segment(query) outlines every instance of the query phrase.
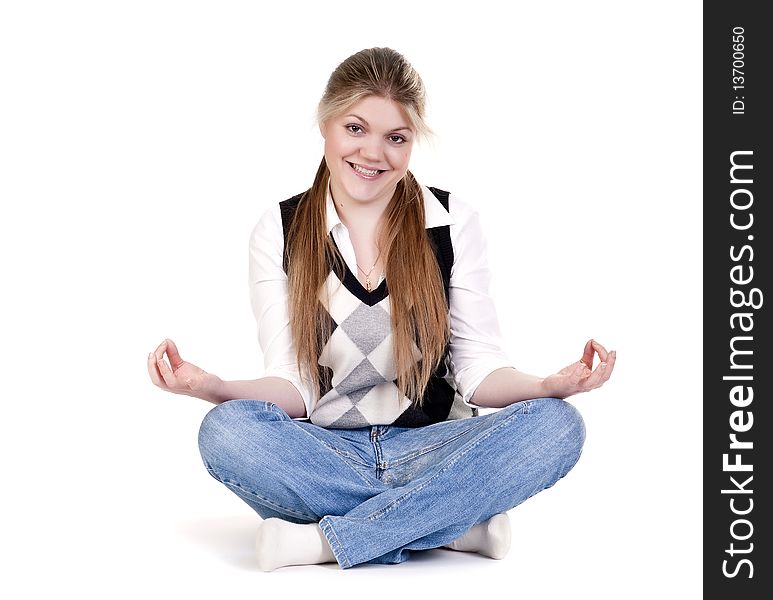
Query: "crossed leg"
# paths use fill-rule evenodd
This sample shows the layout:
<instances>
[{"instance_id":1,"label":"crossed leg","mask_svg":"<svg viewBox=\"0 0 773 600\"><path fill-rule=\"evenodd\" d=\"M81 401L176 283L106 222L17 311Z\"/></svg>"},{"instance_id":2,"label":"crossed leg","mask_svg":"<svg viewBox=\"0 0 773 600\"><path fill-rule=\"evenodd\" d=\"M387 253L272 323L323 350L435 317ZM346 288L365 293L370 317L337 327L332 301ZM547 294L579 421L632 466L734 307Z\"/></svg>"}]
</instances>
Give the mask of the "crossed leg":
<instances>
[{"instance_id":1,"label":"crossed leg","mask_svg":"<svg viewBox=\"0 0 773 600\"><path fill-rule=\"evenodd\" d=\"M579 457L584 437L583 422L572 405L557 399L542 399L515 404L482 417L438 424L403 433L405 446L419 448L416 461L423 461L421 470L409 464L416 476L404 486L389 487L377 477L354 447L330 431L293 421L278 406L260 401L231 401L213 409L204 420L200 434L201 454L210 473L254 508L265 520L257 543L275 556L262 562L266 570L287 564L337 561L344 569L364 562L397 563L407 559L411 551L446 546L456 549L482 550L492 557L502 553L504 522L494 515L504 513L535 493L550 486L568 472ZM286 547L306 546L311 551L295 557L276 552L282 538L293 542ZM426 436L440 434L451 440L425 451ZM491 523L501 533L492 545Z\"/></svg>"}]
</instances>

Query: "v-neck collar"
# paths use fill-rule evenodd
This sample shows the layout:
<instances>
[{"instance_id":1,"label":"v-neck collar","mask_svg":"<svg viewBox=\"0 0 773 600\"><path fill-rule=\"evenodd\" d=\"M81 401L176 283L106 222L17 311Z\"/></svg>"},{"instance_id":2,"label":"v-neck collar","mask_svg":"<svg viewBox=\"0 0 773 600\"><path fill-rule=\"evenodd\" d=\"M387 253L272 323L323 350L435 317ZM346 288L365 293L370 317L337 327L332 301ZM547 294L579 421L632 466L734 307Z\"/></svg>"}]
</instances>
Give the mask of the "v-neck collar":
<instances>
[{"instance_id":1,"label":"v-neck collar","mask_svg":"<svg viewBox=\"0 0 773 600\"><path fill-rule=\"evenodd\" d=\"M346 263L346 261L342 261L344 265L344 271L342 283L346 289L361 301L369 306L373 306L381 301L388 296L388 288L386 279L383 279L377 287L369 292L366 289ZM340 255L340 251L331 232L330 237L336 249Z\"/></svg>"}]
</instances>

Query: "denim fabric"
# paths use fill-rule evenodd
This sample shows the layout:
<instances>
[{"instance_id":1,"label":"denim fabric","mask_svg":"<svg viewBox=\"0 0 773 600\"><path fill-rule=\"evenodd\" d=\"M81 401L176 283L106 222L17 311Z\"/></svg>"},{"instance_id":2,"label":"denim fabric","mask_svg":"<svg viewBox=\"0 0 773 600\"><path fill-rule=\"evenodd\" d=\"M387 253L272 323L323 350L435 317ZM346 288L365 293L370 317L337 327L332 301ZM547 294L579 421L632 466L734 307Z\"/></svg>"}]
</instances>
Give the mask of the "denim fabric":
<instances>
[{"instance_id":1,"label":"denim fabric","mask_svg":"<svg viewBox=\"0 0 773 600\"><path fill-rule=\"evenodd\" d=\"M278 405L258 400L232 400L216 406L205 417L199 433L199 447L208 472L253 508L263 518L276 517L295 523L318 522L342 569L363 563L401 563L414 551L440 547L460 537L472 526L508 510L557 482L578 461L586 434L582 418L572 405L556 398L543 398L516 403L488 414L415 428L381 425L352 429L330 429L290 418Z\"/></svg>"}]
</instances>

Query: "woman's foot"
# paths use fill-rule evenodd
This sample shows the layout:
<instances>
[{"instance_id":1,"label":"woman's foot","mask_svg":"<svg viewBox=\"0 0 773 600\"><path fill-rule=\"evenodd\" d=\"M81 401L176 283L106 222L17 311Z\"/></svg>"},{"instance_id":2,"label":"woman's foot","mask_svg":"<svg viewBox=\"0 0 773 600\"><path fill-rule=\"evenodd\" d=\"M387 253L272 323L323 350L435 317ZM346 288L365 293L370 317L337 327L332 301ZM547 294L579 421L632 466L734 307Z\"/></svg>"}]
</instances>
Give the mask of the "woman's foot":
<instances>
[{"instance_id":1,"label":"woman's foot","mask_svg":"<svg viewBox=\"0 0 773 600\"><path fill-rule=\"evenodd\" d=\"M278 518L268 518L260 525L256 540L256 552L258 567L263 571L272 571L283 566L319 564L337 561L325 537L317 523L301 524L292 523Z\"/></svg>"},{"instance_id":2,"label":"woman's foot","mask_svg":"<svg viewBox=\"0 0 773 600\"><path fill-rule=\"evenodd\" d=\"M474 526L458 539L443 547L459 551L476 552L494 559L502 559L508 552L511 542L511 534L509 518L507 513L499 513L487 521L478 524Z\"/></svg>"}]
</instances>

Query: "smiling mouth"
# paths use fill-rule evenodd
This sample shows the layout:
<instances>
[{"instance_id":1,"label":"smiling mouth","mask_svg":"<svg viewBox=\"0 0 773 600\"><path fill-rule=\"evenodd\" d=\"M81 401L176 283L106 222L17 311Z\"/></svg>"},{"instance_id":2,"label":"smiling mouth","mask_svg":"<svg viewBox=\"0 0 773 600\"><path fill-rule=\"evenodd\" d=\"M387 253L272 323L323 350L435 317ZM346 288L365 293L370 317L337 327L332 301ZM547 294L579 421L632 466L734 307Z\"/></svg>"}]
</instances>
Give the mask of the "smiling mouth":
<instances>
[{"instance_id":1,"label":"smiling mouth","mask_svg":"<svg viewBox=\"0 0 773 600\"><path fill-rule=\"evenodd\" d=\"M355 172L357 174L365 178L374 178L384 172L384 170L371 169L367 169L357 164L346 161Z\"/></svg>"}]
</instances>

